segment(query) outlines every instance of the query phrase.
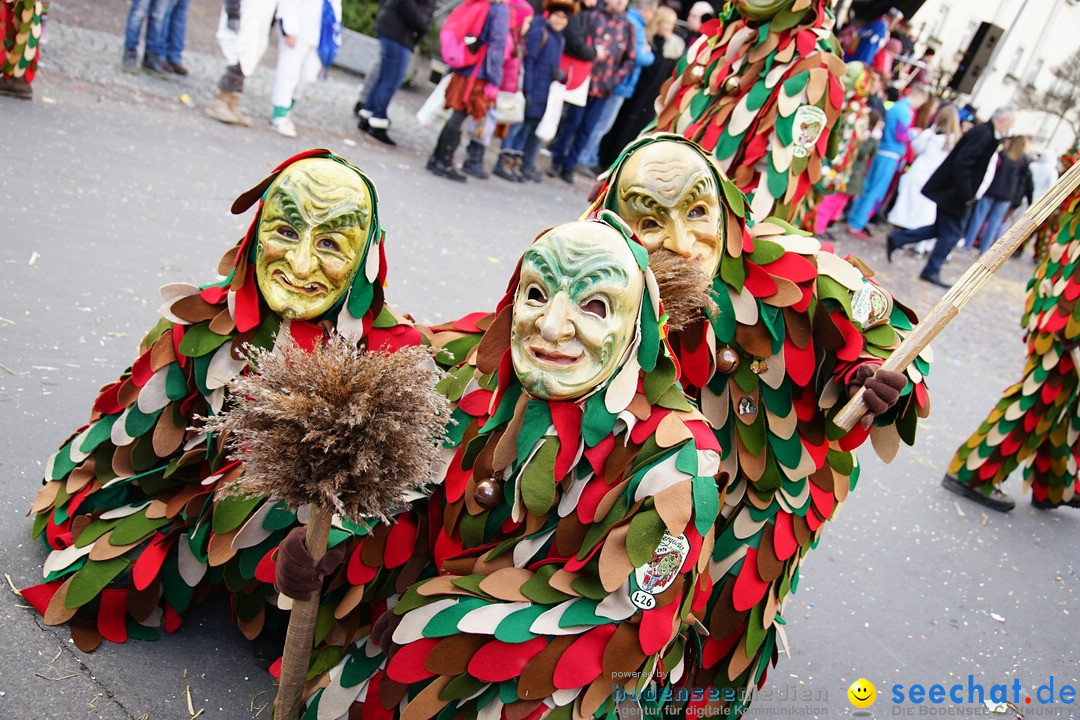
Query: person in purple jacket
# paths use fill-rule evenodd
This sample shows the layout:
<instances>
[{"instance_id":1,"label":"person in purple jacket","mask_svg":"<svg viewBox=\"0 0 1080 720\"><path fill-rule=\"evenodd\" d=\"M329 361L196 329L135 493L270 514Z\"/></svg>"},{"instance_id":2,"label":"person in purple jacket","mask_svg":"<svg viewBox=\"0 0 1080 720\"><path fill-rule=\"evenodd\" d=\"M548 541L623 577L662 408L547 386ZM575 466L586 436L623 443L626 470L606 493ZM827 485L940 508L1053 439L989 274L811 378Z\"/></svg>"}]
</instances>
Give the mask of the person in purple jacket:
<instances>
[{"instance_id":1,"label":"person in purple jacket","mask_svg":"<svg viewBox=\"0 0 1080 720\"><path fill-rule=\"evenodd\" d=\"M535 162L541 141L536 135L536 130L546 110L550 85L554 81L562 81L565 75L559 66L565 43L562 32L578 9L577 0L545 0L543 6L544 16L533 21L525 37L524 80L521 88L526 100L524 121L512 127L503 142L494 174L506 180L515 181L531 180L538 183L543 175L535 169Z\"/></svg>"},{"instance_id":2,"label":"person in purple jacket","mask_svg":"<svg viewBox=\"0 0 1080 720\"><path fill-rule=\"evenodd\" d=\"M863 191L854 201L848 217L847 234L865 241L870 239L865 227L876 205L885 197L900 160L905 155L915 111L929 99L927 86L915 83L911 86L907 95L893 104L885 113L885 125L882 137L866 178Z\"/></svg>"},{"instance_id":3,"label":"person in purple jacket","mask_svg":"<svg viewBox=\"0 0 1080 720\"><path fill-rule=\"evenodd\" d=\"M857 34L855 45L847 53L844 58L845 62L859 61L869 66L880 51L884 48L890 37L891 32L903 19L903 13L896 8L891 8L888 12L863 26Z\"/></svg>"}]
</instances>

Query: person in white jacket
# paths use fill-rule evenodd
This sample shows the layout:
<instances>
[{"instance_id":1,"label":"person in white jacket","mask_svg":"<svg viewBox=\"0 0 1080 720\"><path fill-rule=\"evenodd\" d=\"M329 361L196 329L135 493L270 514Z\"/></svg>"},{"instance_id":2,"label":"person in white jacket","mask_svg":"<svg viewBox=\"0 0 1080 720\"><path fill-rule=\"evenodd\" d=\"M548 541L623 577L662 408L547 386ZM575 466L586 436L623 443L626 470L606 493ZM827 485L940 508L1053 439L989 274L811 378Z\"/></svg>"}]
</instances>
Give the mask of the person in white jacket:
<instances>
[{"instance_id":1,"label":"person in white jacket","mask_svg":"<svg viewBox=\"0 0 1080 720\"><path fill-rule=\"evenodd\" d=\"M944 160L961 136L958 110L952 104L941 107L933 126L921 132L910 144L916 158L899 180L896 201L887 218L890 223L903 229L923 227L934 223L936 215L936 206L933 201L922 195L921 191L924 184ZM921 255L933 244L933 240L919 242L915 252Z\"/></svg>"},{"instance_id":2,"label":"person in white jacket","mask_svg":"<svg viewBox=\"0 0 1080 720\"><path fill-rule=\"evenodd\" d=\"M224 0L216 38L228 65L219 82L216 94L205 109L205 115L224 123L250 126L252 120L240 110L239 104L243 91L245 78L251 74L259 63L267 47L267 30L274 17L277 0Z\"/></svg>"},{"instance_id":3,"label":"person in white jacket","mask_svg":"<svg viewBox=\"0 0 1080 720\"><path fill-rule=\"evenodd\" d=\"M317 79L322 64L318 52L323 23L324 0L278 0L277 16L279 32L278 54L272 93L273 114L270 121L271 127L284 137L296 137L297 133L289 113L296 99L300 98L308 86ZM329 0L337 21L341 18L341 0Z\"/></svg>"}]
</instances>

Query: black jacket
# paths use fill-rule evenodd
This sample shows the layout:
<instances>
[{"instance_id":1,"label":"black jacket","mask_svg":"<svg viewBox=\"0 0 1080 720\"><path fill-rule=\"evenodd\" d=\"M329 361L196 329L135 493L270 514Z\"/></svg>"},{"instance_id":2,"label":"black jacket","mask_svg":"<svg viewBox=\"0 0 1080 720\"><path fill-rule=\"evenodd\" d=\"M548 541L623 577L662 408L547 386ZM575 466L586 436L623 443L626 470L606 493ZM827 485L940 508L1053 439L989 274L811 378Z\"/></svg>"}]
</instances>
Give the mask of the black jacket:
<instances>
[{"instance_id":1,"label":"black jacket","mask_svg":"<svg viewBox=\"0 0 1080 720\"><path fill-rule=\"evenodd\" d=\"M436 0L384 0L380 6L376 19L376 31L378 35L386 37L412 50L431 24L436 7Z\"/></svg>"},{"instance_id":2,"label":"black jacket","mask_svg":"<svg viewBox=\"0 0 1080 720\"><path fill-rule=\"evenodd\" d=\"M590 20L593 10L582 7L575 15L571 16L567 25L563 32L565 43L565 53L574 58L592 62L596 57L596 52L590 43Z\"/></svg>"},{"instance_id":3,"label":"black jacket","mask_svg":"<svg viewBox=\"0 0 1080 720\"><path fill-rule=\"evenodd\" d=\"M977 126L963 135L949 154L923 187L922 194L936 203L940 211L955 216L962 216L967 206L975 197L990 161L1000 142L996 137L992 123L988 122Z\"/></svg>"},{"instance_id":4,"label":"black jacket","mask_svg":"<svg viewBox=\"0 0 1080 720\"><path fill-rule=\"evenodd\" d=\"M1031 194L1028 188L1031 184L1026 158L1015 160L1010 159L1006 154L1002 154L993 179L986 192L987 196L997 201L1007 201L1016 206L1026 196Z\"/></svg>"}]
</instances>

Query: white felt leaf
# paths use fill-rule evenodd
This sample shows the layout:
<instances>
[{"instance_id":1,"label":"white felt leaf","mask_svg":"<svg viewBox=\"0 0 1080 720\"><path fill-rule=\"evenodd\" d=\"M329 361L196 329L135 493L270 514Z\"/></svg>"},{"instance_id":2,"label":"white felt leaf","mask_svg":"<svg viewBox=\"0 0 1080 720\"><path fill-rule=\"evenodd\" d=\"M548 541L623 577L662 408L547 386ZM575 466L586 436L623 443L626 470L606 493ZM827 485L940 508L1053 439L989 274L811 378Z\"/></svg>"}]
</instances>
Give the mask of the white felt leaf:
<instances>
[{"instance_id":1,"label":"white felt leaf","mask_svg":"<svg viewBox=\"0 0 1080 720\"><path fill-rule=\"evenodd\" d=\"M142 510L151 504L151 500L142 503L133 505L127 505L112 509L105 512L100 515L100 519L107 520L111 520L124 518L134 514Z\"/></svg>"},{"instance_id":2,"label":"white felt leaf","mask_svg":"<svg viewBox=\"0 0 1080 720\"><path fill-rule=\"evenodd\" d=\"M635 502L655 495L667 488L691 477L675 467L677 454L672 454L649 469L636 489L634 497Z\"/></svg>"},{"instance_id":3,"label":"white felt leaf","mask_svg":"<svg viewBox=\"0 0 1080 720\"><path fill-rule=\"evenodd\" d=\"M458 621L458 628L460 632L484 635L492 635L496 627L501 621L514 612L531 606L530 602L507 602L488 605L469 612Z\"/></svg>"},{"instance_id":4,"label":"white felt leaf","mask_svg":"<svg viewBox=\"0 0 1080 720\"><path fill-rule=\"evenodd\" d=\"M427 605L411 610L403 616L392 637L393 642L399 645L403 645L423 639L423 630L435 615L443 610L453 606L458 602L455 597L436 601Z\"/></svg>"},{"instance_id":5,"label":"white felt leaf","mask_svg":"<svg viewBox=\"0 0 1080 720\"><path fill-rule=\"evenodd\" d=\"M216 350L207 368L206 387L211 390L224 387L242 372L247 363L246 360L237 360L232 356L231 343L225 343Z\"/></svg>"},{"instance_id":6,"label":"white felt leaf","mask_svg":"<svg viewBox=\"0 0 1080 720\"><path fill-rule=\"evenodd\" d=\"M608 618L614 621L620 621L630 617L639 611L630 598L630 591L629 580L626 580L620 588L611 593L600 602L594 612L597 616Z\"/></svg>"},{"instance_id":7,"label":"white felt leaf","mask_svg":"<svg viewBox=\"0 0 1080 720\"><path fill-rule=\"evenodd\" d=\"M166 394L166 385L169 365L166 365L153 374L144 386L140 389L136 404L140 412L148 415L162 409L168 404L169 400Z\"/></svg>"},{"instance_id":8,"label":"white felt leaf","mask_svg":"<svg viewBox=\"0 0 1080 720\"><path fill-rule=\"evenodd\" d=\"M271 531L267 530L263 527L263 520L272 510L275 504L271 502L265 502L252 514L233 538L231 544L232 548L238 550L253 547L261 543L271 535Z\"/></svg>"},{"instance_id":9,"label":"white felt leaf","mask_svg":"<svg viewBox=\"0 0 1080 720\"><path fill-rule=\"evenodd\" d=\"M110 434L110 440L115 447L123 447L131 444L134 440L125 430L124 426L127 418L130 413L130 409L125 409L116 420L112 426Z\"/></svg>"},{"instance_id":10,"label":"white felt leaf","mask_svg":"<svg viewBox=\"0 0 1080 720\"><path fill-rule=\"evenodd\" d=\"M68 567L80 558L84 556L89 555L93 548L94 544L90 544L81 548L72 545L62 550L53 550L47 557L43 567L43 577L47 577L49 574Z\"/></svg>"},{"instance_id":11,"label":"white felt leaf","mask_svg":"<svg viewBox=\"0 0 1080 720\"><path fill-rule=\"evenodd\" d=\"M190 541L188 533L182 533L178 541L178 546L177 560L179 573L184 582L190 587L195 587L205 575L208 565L195 557L190 547Z\"/></svg>"}]
</instances>

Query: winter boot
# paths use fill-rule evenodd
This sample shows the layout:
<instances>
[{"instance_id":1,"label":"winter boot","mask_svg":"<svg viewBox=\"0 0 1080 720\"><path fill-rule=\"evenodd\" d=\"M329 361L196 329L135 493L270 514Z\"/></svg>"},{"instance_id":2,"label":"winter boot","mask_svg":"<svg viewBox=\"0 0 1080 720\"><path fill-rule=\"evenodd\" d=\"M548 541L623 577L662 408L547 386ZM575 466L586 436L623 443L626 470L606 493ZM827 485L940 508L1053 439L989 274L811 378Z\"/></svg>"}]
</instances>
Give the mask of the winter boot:
<instances>
[{"instance_id":1,"label":"winter boot","mask_svg":"<svg viewBox=\"0 0 1080 720\"><path fill-rule=\"evenodd\" d=\"M514 176L516 182L526 182L527 178L522 174L523 156L521 153L516 153L512 159L511 171Z\"/></svg>"},{"instance_id":2,"label":"winter boot","mask_svg":"<svg viewBox=\"0 0 1080 720\"><path fill-rule=\"evenodd\" d=\"M496 166L492 172L499 177L512 182L516 182L517 178L513 171L514 155L509 151L504 151L499 154Z\"/></svg>"},{"instance_id":3,"label":"winter boot","mask_svg":"<svg viewBox=\"0 0 1080 720\"><path fill-rule=\"evenodd\" d=\"M445 126L440 134L435 150L427 164L427 169L435 175L459 182L465 182L468 178L453 166L453 157L460 143L461 133L460 129L455 131Z\"/></svg>"},{"instance_id":4,"label":"winter boot","mask_svg":"<svg viewBox=\"0 0 1080 720\"><path fill-rule=\"evenodd\" d=\"M481 179L487 179L489 174L484 167L484 155L485 149L483 145L475 141L470 141L466 150L467 157L462 166L462 170L469 175Z\"/></svg>"},{"instance_id":5,"label":"winter boot","mask_svg":"<svg viewBox=\"0 0 1080 720\"><path fill-rule=\"evenodd\" d=\"M531 166L526 165L523 158L519 171L521 176L526 180L538 183L542 181L543 177L543 173L542 173Z\"/></svg>"},{"instance_id":6,"label":"winter boot","mask_svg":"<svg viewBox=\"0 0 1080 720\"><path fill-rule=\"evenodd\" d=\"M239 105L242 95L238 92L233 92L231 93L226 93L229 106L233 113L238 119L238 124L245 126L251 126L252 122L251 118L243 113L240 109Z\"/></svg>"},{"instance_id":7,"label":"winter boot","mask_svg":"<svg viewBox=\"0 0 1080 720\"><path fill-rule=\"evenodd\" d=\"M228 93L218 90L212 100L204 109L204 113L208 116L221 122L229 124L244 124L241 118L235 113L228 97L236 93Z\"/></svg>"},{"instance_id":8,"label":"winter boot","mask_svg":"<svg viewBox=\"0 0 1080 720\"><path fill-rule=\"evenodd\" d=\"M387 131L390 126L390 121L386 118L378 118L371 115L366 121L361 117L361 129L368 135L379 142L391 147L396 147L397 143L389 136Z\"/></svg>"}]
</instances>

